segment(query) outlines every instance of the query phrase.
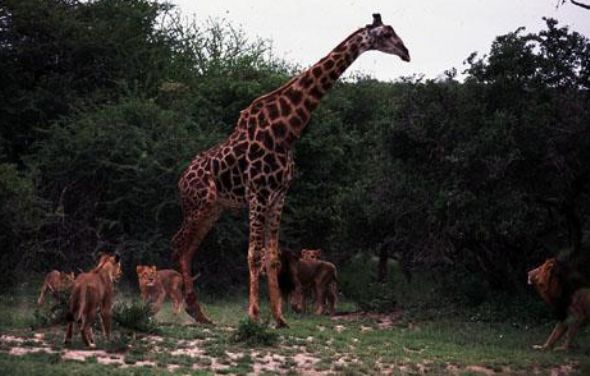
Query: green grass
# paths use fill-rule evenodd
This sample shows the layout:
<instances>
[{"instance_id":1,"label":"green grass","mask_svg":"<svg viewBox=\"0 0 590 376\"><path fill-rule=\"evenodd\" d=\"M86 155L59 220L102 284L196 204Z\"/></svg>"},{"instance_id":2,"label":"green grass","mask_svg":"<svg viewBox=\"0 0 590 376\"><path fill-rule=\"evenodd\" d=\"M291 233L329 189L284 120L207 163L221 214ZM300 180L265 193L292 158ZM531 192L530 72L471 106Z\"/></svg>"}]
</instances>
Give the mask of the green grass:
<instances>
[{"instance_id":1,"label":"green grass","mask_svg":"<svg viewBox=\"0 0 590 376\"><path fill-rule=\"evenodd\" d=\"M57 356L42 354L33 354L17 357L4 354L0 354L0 367L2 374L8 376L17 375L38 376L83 375L105 376L110 375L120 376L119 375L167 375L170 373L163 369L155 369L144 367L134 370L121 369L115 366L103 365L93 362L61 361Z\"/></svg>"},{"instance_id":2,"label":"green grass","mask_svg":"<svg viewBox=\"0 0 590 376\"><path fill-rule=\"evenodd\" d=\"M205 302L206 313L215 321L216 326L201 326L194 324L186 314L173 315L169 303L153 318L159 330L156 336L134 331L126 327L115 326L112 341L106 344L100 332L96 332L97 346L113 358L120 358L129 368L101 364L98 356L91 356L85 362L63 359L61 354L67 350L84 349L78 334L71 348L63 347L64 326L60 325L31 329L35 327L34 306L36 298L34 290L21 287L10 294L0 296L0 334L22 337L22 343L0 341L0 369L3 375L68 375L72 374L113 375L161 375L170 373L168 367L175 367L173 374L246 374L256 371L271 374L278 372L305 373L310 370L323 371L346 375L377 374L390 369L394 374L419 374L426 367L431 374L445 374L454 369L455 374L477 374L468 367L475 366L510 374L550 374L551 370L561 366L573 367L572 374L582 374L590 370L590 334L583 330L576 340L580 347L568 352L540 352L530 349L533 344L542 343L553 327L548 320L531 321L520 318L493 320L497 306L480 306L463 310L450 304L437 308L425 296L421 303L399 293L398 299L409 308L400 312L391 327L380 329L374 318L358 318L354 320L340 320L285 312L290 328L280 330L261 328L277 336L272 346L250 342L233 341L246 315L246 297ZM48 348L58 353L49 354L43 352L17 356L7 354L15 346L32 349L39 345L34 340L34 334L42 334ZM119 293L118 299L128 303L138 300L134 294ZM344 301L338 310L353 310L355 305ZM263 300L262 322L271 319ZM416 285L416 290L429 294L429 287ZM155 366L137 366L138 362L153 362ZM263 368L273 364L275 368L270 371ZM406 289L413 287L399 283ZM314 362L305 364L306 358Z\"/></svg>"}]
</instances>

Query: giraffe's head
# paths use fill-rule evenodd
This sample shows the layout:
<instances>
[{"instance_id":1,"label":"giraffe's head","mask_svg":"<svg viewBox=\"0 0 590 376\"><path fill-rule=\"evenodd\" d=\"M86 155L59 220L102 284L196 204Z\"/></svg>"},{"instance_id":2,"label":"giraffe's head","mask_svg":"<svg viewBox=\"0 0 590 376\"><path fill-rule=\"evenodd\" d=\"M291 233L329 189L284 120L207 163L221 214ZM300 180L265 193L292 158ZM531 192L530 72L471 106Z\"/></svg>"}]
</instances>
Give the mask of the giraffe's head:
<instances>
[{"instance_id":1,"label":"giraffe's head","mask_svg":"<svg viewBox=\"0 0 590 376\"><path fill-rule=\"evenodd\" d=\"M378 51L399 56L403 61L410 62L410 56L408 51L400 37L395 33L394 29L390 26L382 23L380 14L373 14L373 23L366 26L367 33L369 40L369 48Z\"/></svg>"}]
</instances>

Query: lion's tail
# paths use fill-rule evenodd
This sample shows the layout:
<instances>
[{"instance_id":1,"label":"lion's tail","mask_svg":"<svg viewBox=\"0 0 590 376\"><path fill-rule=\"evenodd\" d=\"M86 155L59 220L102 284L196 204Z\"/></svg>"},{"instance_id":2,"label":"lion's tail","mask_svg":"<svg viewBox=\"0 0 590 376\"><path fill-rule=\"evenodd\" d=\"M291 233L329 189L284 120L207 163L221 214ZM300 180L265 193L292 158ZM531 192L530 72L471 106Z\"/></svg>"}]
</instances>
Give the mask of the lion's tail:
<instances>
[{"instance_id":1,"label":"lion's tail","mask_svg":"<svg viewBox=\"0 0 590 376\"><path fill-rule=\"evenodd\" d=\"M191 282L193 285L195 281L199 278L201 274L199 273L196 274L196 275L191 278ZM184 283L184 281L182 278L181 286L184 292L185 290L186 292L186 287Z\"/></svg>"},{"instance_id":2,"label":"lion's tail","mask_svg":"<svg viewBox=\"0 0 590 376\"><path fill-rule=\"evenodd\" d=\"M329 282L333 282L338 283L338 275L336 266L334 264L327 262L326 262L329 266L332 272L330 276L329 275L330 279Z\"/></svg>"}]
</instances>

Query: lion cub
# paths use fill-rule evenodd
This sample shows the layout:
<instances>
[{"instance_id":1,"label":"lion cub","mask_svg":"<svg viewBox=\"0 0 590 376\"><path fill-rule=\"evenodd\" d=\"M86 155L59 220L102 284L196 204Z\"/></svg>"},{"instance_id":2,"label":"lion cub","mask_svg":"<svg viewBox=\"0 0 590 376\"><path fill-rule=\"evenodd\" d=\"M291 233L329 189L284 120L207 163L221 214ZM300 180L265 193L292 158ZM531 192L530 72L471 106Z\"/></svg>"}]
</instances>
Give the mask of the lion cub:
<instances>
[{"instance_id":1,"label":"lion cub","mask_svg":"<svg viewBox=\"0 0 590 376\"><path fill-rule=\"evenodd\" d=\"M137 265L136 270L138 277L141 294L143 301L152 303L154 313L157 313L161 308L164 300L168 295L173 302L173 314L179 314L181 310L183 302L183 280L180 273L171 269L157 270L156 266L151 266Z\"/></svg>"},{"instance_id":2,"label":"lion cub","mask_svg":"<svg viewBox=\"0 0 590 376\"><path fill-rule=\"evenodd\" d=\"M296 252L286 249L281 249L281 268L279 272L279 286L283 296L283 300L290 303L293 310L297 312L301 312L306 311L308 299L313 297L315 301L315 314L320 315L327 311L330 315L334 315L337 302L337 270L334 264L324 261L318 259L321 253L321 250L313 250L305 249L300 252Z\"/></svg>"},{"instance_id":3,"label":"lion cub","mask_svg":"<svg viewBox=\"0 0 590 376\"><path fill-rule=\"evenodd\" d=\"M37 305L41 306L44 302L46 293L50 291L57 301L59 298L59 292L64 291L70 290L72 288L75 277L73 272L69 273L61 272L57 270L53 270L46 275L44 282L42 286L40 295L37 301Z\"/></svg>"},{"instance_id":4,"label":"lion cub","mask_svg":"<svg viewBox=\"0 0 590 376\"><path fill-rule=\"evenodd\" d=\"M95 347L92 331L92 326L100 310L100 315L103 332L108 341L110 338L113 297L114 290L113 287L114 282L119 279L122 274L119 255L115 254L101 253L98 265L92 271L81 274L76 278L70 299L70 305L69 312L67 316L68 323L66 332L65 343L70 343L72 338L74 320L78 323L80 333L85 344L90 347Z\"/></svg>"},{"instance_id":5,"label":"lion cub","mask_svg":"<svg viewBox=\"0 0 590 376\"><path fill-rule=\"evenodd\" d=\"M298 294L297 289L293 295L292 302L293 308L297 311L305 310L307 298L312 296L315 300L315 314L320 315L326 312L325 306L327 306L327 310L330 315L334 315L337 302L337 270L334 264L329 262L315 259L309 259L307 260L300 260L297 264L297 276L302 287L302 295Z\"/></svg>"},{"instance_id":6,"label":"lion cub","mask_svg":"<svg viewBox=\"0 0 590 376\"><path fill-rule=\"evenodd\" d=\"M559 321L543 345L535 345L533 348L542 350L551 349L558 340L566 333L565 342L558 348L566 350L570 348L572 340L583 325L587 324L590 318L590 288L579 288L577 283L573 281L576 277L574 272L565 265L554 258L550 258L537 268L533 269L528 272L528 284L533 285L543 300L553 308L555 315Z\"/></svg>"},{"instance_id":7,"label":"lion cub","mask_svg":"<svg viewBox=\"0 0 590 376\"><path fill-rule=\"evenodd\" d=\"M320 301L324 301L328 308L330 315L334 315L338 292L337 281L337 271L335 265L327 261L321 260L322 253L322 249L302 249L300 253L299 272L299 277L303 284L307 284L307 289L303 290L306 296L316 295L316 314L320 314L324 310L317 308ZM324 279L330 280L326 285L322 284ZM314 274L312 280L310 280L310 274ZM318 299L318 294L322 294L324 298L320 296ZM310 270L316 270L311 273Z\"/></svg>"}]
</instances>

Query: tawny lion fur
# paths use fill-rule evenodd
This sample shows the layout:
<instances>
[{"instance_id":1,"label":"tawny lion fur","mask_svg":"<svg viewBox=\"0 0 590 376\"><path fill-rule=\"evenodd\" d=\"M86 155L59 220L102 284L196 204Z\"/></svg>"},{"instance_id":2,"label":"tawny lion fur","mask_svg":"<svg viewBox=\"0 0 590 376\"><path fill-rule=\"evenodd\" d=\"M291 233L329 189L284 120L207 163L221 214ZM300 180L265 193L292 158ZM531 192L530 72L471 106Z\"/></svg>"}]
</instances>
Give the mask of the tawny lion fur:
<instances>
[{"instance_id":1,"label":"tawny lion fur","mask_svg":"<svg viewBox=\"0 0 590 376\"><path fill-rule=\"evenodd\" d=\"M321 315L326 311L325 304L329 314L334 315L337 302L337 271L335 265L329 262L318 260L303 260L294 252L285 249L281 251L281 269L279 273L279 286L283 294L284 300L291 303L292 308L296 311L303 311L306 305L307 298L314 294L315 306L315 314Z\"/></svg>"},{"instance_id":2,"label":"tawny lion fur","mask_svg":"<svg viewBox=\"0 0 590 376\"><path fill-rule=\"evenodd\" d=\"M175 270L169 269L157 270L156 266L150 266L138 265L136 268L142 298L144 302L151 302L154 313L157 313L161 308L166 296L169 296L173 304L173 313L176 314L180 313L183 303L183 279L180 273Z\"/></svg>"},{"instance_id":3,"label":"tawny lion fur","mask_svg":"<svg viewBox=\"0 0 590 376\"><path fill-rule=\"evenodd\" d=\"M528 283L534 286L537 291L544 301L553 308L559 321L543 345L535 345L533 348L543 350L552 349L556 342L566 333L563 345L558 349L569 349L575 336L581 327L586 324L590 318L590 288L577 288L571 285L568 274L573 273L555 258L550 258L537 268L533 269L528 272Z\"/></svg>"},{"instance_id":4,"label":"tawny lion fur","mask_svg":"<svg viewBox=\"0 0 590 376\"><path fill-rule=\"evenodd\" d=\"M321 258L321 249L302 249L301 251L301 255L300 259L303 260L320 260Z\"/></svg>"},{"instance_id":5,"label":"tawny lion fur","mask_svg":"<svg viewBox=\"0 0 590 376\"><path fill-rule=\"evenodd\" d=\"M110 340L112 309L114 290L113 286L114 282L119 279L122 274L119 255L101 254L98 265L92 271L80 274L75 280L71 295L65 341L66 345L72 341L74 320L77 323L83 340L86 345L90 347L95 347L92 330L92 326L99 311L103 332L107 340Z\"/></svg>"},{"instance_id":6,"label":"tawny lion fur","mask_svg":"<svg viewBox=\"0 0 590 376\"><path fill-rule=\"evenodd\" d=\"M54 270L46 274L37 303L39 306L43 304L45 299L45 295L49 292L56 298L54 299L59 299L59 293L62 291L66 291L72 288L75 277L73 272L69 273L61 272L57 270Z\"/></svg>"}]
</instances>

